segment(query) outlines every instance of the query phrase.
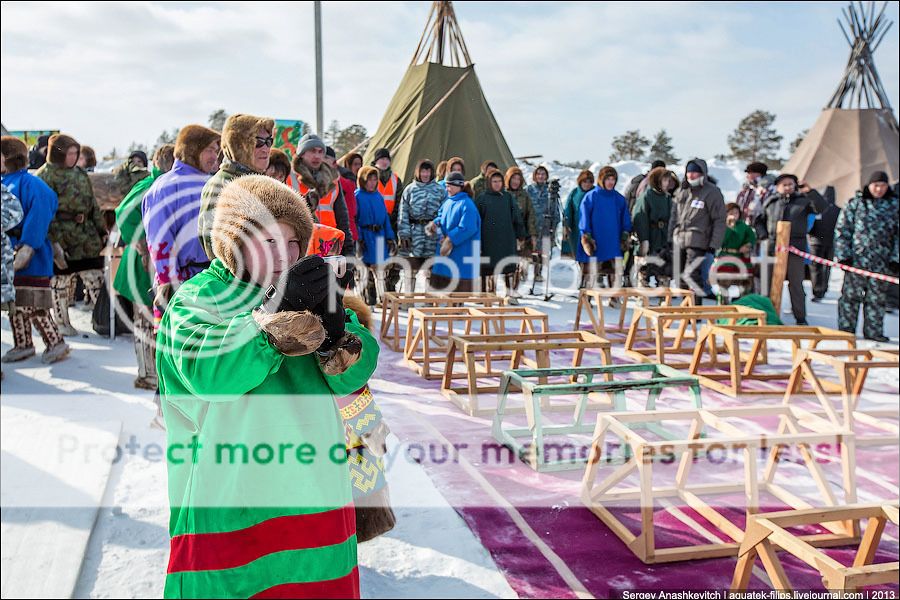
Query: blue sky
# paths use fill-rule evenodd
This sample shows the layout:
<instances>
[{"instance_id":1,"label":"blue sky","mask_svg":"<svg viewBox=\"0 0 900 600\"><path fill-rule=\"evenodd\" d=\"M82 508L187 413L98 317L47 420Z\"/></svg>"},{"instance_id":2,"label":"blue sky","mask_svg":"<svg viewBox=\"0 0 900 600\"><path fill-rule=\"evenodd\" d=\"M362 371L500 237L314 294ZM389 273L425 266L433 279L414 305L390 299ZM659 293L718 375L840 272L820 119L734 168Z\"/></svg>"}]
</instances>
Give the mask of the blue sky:
<instances>
[{"instance_id":1,"label":"blue sky","mask_svg":"<svg viewBox=\"0 0 900 600\"><path fill-rule=\"evenodd\" d=\"M727 136L742 117L757 108L774 112L786 146L800 130L810 127L838 84L850 51L835 22L845 2L761 3L698 3L457 2L453 3L483 89L515 155L540 154L558 160L607 159L613 135L638 127L646 136L665 127L673 138L678 156L725 153ZM134 140L152 144L163 129L203 121L215 109L315 121L312 3L39 3L3 2L0 108L4 125L11 129L61 128L104 153L114 146L122 149ZM324 2L325 82L325 120L363 124L373 133L411 58L429 11L430 2ZM900 104L900 30L895 24L876 55L876 63L895 112ZM886 13L897 22L898 2L891 2Z\"/></svg>"}]
</instances>

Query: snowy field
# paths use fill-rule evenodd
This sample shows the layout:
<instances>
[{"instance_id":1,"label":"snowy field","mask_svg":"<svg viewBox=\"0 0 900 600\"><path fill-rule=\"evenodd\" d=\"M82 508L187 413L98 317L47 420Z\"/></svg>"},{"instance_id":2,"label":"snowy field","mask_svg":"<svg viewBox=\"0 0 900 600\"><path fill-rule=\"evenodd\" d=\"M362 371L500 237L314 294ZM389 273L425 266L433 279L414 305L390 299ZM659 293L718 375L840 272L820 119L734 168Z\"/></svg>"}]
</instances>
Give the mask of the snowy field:
<instances>
[{"instance_id":1,"label":"snowy field","mask_svg":"<svg viewBox=\"0 0 900 600\"><path fill-rule=\"evenodd\" d=\"M92 333L88 311L78 307L72 311L80 337L68 339L74 351L68 360L48 367L40 362L41 343L36 339L38 357L4 367L2 405L3 443L3 593L17 589L17 580L33 577L65 586L65 576L51 572L25 573L11 569L49 560L47 553L66 553L51 563L69 569L75 597L161 597L168 555L166 481L165 465L160 455L165 439L163 431L149 427L155 411L151 394L131 387L136 373L131 337L121 337L111 342ZM388 475L398 520L396 530L359 548L363 597L512 597L516 595L483 546L433 484L421 466L407 459L390 461ZM571 329L575 317L575 294L564 290L573 272L562 262L556 263L552 279L556 294L548 301L526 297L522 303L548 312L553 329ZM61 436L59 455L79 445L71 440L92 440L113 450L117 442L124 453L105 476L102 448L79 464L78 453L69 463L55 462L45 445ZM834 327L841 275L837 273L824 303L808 305L810 324ZM897 345L898 315L888 314L885 331ZM9 323L4 314L2 325L2 353L12 347ZM400 439L392 438L391 456L405 457ZM388 424L403 404L391 404L385 411ZM380 390L391 390L392 382L383 378L372 383ZM888 382L897 387L898 373L888 374ZM71 465L60 473L59 464ZM10 539L20 540L14 548ZM60 550L61 539L68 545Z\"/></svg>"}]
</instances>

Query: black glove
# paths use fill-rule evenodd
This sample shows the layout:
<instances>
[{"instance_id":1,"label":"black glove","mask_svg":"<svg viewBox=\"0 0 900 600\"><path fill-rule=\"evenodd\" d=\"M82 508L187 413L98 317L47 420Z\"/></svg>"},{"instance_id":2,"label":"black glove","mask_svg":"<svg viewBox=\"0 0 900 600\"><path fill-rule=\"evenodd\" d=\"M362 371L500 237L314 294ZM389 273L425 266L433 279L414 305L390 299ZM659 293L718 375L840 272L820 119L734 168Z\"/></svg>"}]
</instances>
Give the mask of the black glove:
<instances>
[{"instance_id":1,"label":"black glove","mask_svg":"<svg viewBox=\"0 0 900 600\"><path fill-rule=\"evenodd\" d=\"M312 312L320 317L327 336L318 350L320 352L330 351L341 339L345 332L345 327L346 315L343 305L343 295L335 284L335 293L332 302L328 297L318 305L313 308Z\"/></svg>"},{"instance_id":2,"label":"black glove","mask_svg":"<svg viewBox=\"0 0 900 600\"><path fill-rule=\"evenodd\" d=\"M851 258L846 258L838 260L839 263L849 267L853 267L853 262Z\"/></svg>"},{"instance_id":3,"label":"black glove","mask_svg":"<svg viewBox=\"0 0 900 600\"><path fill-rule=\"evenodd\" d=\"M889 272L894 273L900 271L900 262L894 261L890 261L889 264Z\"/></svg>"},{"instance_id":4,"label":"black glove","mask_svg":"<svg viewBox=\"0 0 900 600\"><path fill-rule=\"evenodd\" d=\"M266 294L269 300L264 303L263 308L268 312L272 313L286 311L309 311L323 302L327 296L332 270L320 256L311 255L303 258L293 265Z\"/></svg>"}]
</instances>

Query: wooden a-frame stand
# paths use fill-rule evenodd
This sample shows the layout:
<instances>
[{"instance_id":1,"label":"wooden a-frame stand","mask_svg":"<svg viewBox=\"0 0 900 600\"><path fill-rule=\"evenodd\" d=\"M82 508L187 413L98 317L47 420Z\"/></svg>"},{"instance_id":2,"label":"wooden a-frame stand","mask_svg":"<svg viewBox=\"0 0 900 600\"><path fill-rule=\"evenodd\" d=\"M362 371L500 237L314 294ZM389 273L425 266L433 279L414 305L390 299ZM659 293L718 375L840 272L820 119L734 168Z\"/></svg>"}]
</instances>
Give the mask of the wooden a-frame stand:
<instances>
[{"instance_id":1,"label":"wooden a-frame stand","mask_svg":"<svg viewBox=\"0 0 900 600\"><path fill-rule=\"evenodd\" d=\"M770 341L781 340L790 341L793 357L804 347L814 349L823 341L846 343L848 348L855 348L856 339L853 334L823 327L805 326L741 326L705 325L695 345L689 372L699 377L701 385L732 397L743 395L782 395L788 388L795 393L812 393L812 389L803 389L798 378L792 378L792 370L759 372L756 367L767 362L767 345ZM768 383L783 381L783 385L776 389L747 387L747 381L762 381ZM720 342L724 347L727 357L724 363L719 361ZM751 342L749 350L742 353L741 342Z\"/></svg>"},{"instance_id":2,"label":"wooden a-frame stand","mask_svg":"<svg viewBox=\"0 0 900 600\"><path fill-rule=\"evenodd\" d=\"M891 369L895 371L900 367L900 350L859 349L813 350L797 351L788 388L784 396L784 405L791 404L796 389L805 382L814 392L823 412L831 422L855 432L857 446L890 445L900 445L900 416L896 404L891 409L859 409L860 398L869 373L871 369ZM837 374L838 384L824 379L814 370L817 365L833 370ZM858 423L884 433L861 433ZM840 412L836 411L832 399L836 397L840 399Z\"/></svg>"},{"instance_id":3,"label":"wooden a-frame stand","mask_svg":"<svg viewBox=\"0 0 900 600\"><path fill-rule=\"evenodd\" d=\"M599 352L599 361L604 365L612 365L611 346L610 342L588 331L567 332L544 332L491 335L461 335L451 337L442 382L442 393L461 409L472 416L494 411L496 407L480 408L479 401L482 394L490 394L495 398L499 389L499 381L505 370L524 368L551 368L551 353L555 351L567 351L572 353L571 367L578 367L582 365L586 351L590 350ZM461 386L453 386L453 380L460 376L455 369L458 361L462 363L466 384ZM491 383L479 383L485 379L491 379Z\"/></svg>"},{"instance_id":4,"label":"wooden a-frame stand","mask_svg":"<svg viewBox=\"0 0 900 600\"><path fill-rule=\"evenodd\" d=\"M445 365L449 341L452 335L526 333L549 332L549 316L531 307L505 306L484 308L464 307L434 307L414 308L409 311L404 357L407 364L425 379L434 380L443 378L444 373L434 370L435 365ZM451 377L465 377L465 374L455 374Z\"/></svg>"},{"instance_id":5,"label":"wooden a-frame stand","mask_svg":"<svg viewBox=\"0 0 900 600\"><path fill-rule=\"evenodd\" d=\"M380 331L380 338L393 352L400 352L403 348L402 343L405 338L405 333L401 327L401 310L413 306L440 307L475 306L489 307L506 305L507 299L492 293L476 292L385 292L382 304L382 315Z\"/></svg>"},{"instance_id":6,"label":"wooden a-frame stand","mask_svg":"<svg viewBox=\"0 0 900 600\"><path fill-rule=\"evenodd\" d=\"M765 408L738 408L668 412L611 413L599 415L589 458L582 482L582 501L599 518L646 564L731 556L736 556L745 537L743 529L714 508L703 496L730 494L743 495L743 507L747 516L757 513L761 506L760 493L764 491L792 509L809 509L811 505L775 481L780 454L791 447L796 447L826 506L836 506L838 501L812 450L820 443L839 447L845 504L856 502L854 435L806 411L793 407L778 406ZM700 514L714 529L703 526L706 542L658 549L656 542L654 508L674 498ZM699 469L692 464L698 456L710 457L711 452L731 451L742 458L744 480L739 483L690 483L690 475ZM858 521L827 525L828 533L804 535L801 539L815 546L843 545L858 539ZM634 429L642 423L680 420L689 423L688 436L679 440L650 441ZM598 480L598 469L618 463L611 458L606 443L607 434L616 436L632 451L626 462L602 480ZM653 483L654 461L661 455L673 458L680 456L673 486L658 486ZM640 529L634 534L612 510L639 500ZM748 420L761 419L763 424L773 418L787 423L788 433L762 433L747 424ZM767 453L766 467L761 475L757 469L757 457ZM638 477L638 487L621 487L634 472ZM721 541L721 534L733 541ZM676 505L666 509L677 510Z\"/></svg>"},{"instance_id":7,"label":"wooden a-frame stand","mask_svg":"<svg viewBox=\"0 0 900 600\"><path fill-rule=\"evenodd\" d=\"M675 300L680 299L679 306L695 306L694 294L691 290L676 288L592 288L580 290L575 320L574 329L580 329L583 314L586 314L596 334L602 337L613 335L626 335L630 328L625 324L628 306L628 300L635 299L644 307L649 307L652 299L659 299L659 306L674 306ZM603 299L617 299L619 303L619 317L616 324L606 324L603 308ZM649 336L648 332L645 337Z\"/></svg>"},{"instance_id":8,"label":"wooden a-frame stand","mask_svg":"<svg viewBox=\"0 0 900 600\"><path fill-rule=\"evenodd\" d=\"M627 355L640 361L664 364L677 368L689 368L691 359L702 322L724 320L734 325L739 319L756 319L758 324L765 325L766 316L763 311L739 305L720 306L648 307L635 308L625 345L625 351ZM645 334L650 331L650 340ZM643 345L650 341L650 346ZM682 357L675 361L674 357Z\"/></svg>"},{"instance_id":9,"label":"wooden a-frame stand","mask_svg":"<svg viewBox=\"0 0 900 600\"><path fill-rule=\"evenodd\" d=\"M731 592L741 592L747 589L755 560L758 555L775 589L789 593L793 589L777 554L778 550L789 553L818 572L826 589L839 592L853 592L864 586L900 583L900 562L872 564L887 522L898 525L898 502L887 504L857 504L832 508L783 511L753 515L749 518L731 586ZM854 521L869 519L851 566L845 566L792 533L788 528L839 521Z\"/></svg>"}]
</instances>

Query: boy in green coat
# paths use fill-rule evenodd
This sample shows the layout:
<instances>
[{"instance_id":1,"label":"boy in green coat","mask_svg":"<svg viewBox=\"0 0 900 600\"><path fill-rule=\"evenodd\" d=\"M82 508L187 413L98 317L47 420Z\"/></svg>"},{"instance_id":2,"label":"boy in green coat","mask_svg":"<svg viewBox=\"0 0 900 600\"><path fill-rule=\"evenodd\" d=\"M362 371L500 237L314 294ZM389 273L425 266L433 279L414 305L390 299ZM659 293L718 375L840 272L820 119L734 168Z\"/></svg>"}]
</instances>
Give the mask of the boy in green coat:
<instances>
[{"instance_id":1,"label":"boy in green coat","mask_svg":"<svg viewBox=\"0 0 900 600\"><path fill-rule=\"evenodd\" d=\"M304 201L288 187L264 176L246 175L225 186L218 199L210 235L215 258L210 267L180 286L162 317L157 343L157 369L167 431L171 550L165 589L165 597L359 597L355 522L343 424L334 398L354 393L367 383L377 364L378 344L351 311L344 311L334 274L320 256L304 256L312 230L312 218Z\"/></svg>"}]
</instances>

